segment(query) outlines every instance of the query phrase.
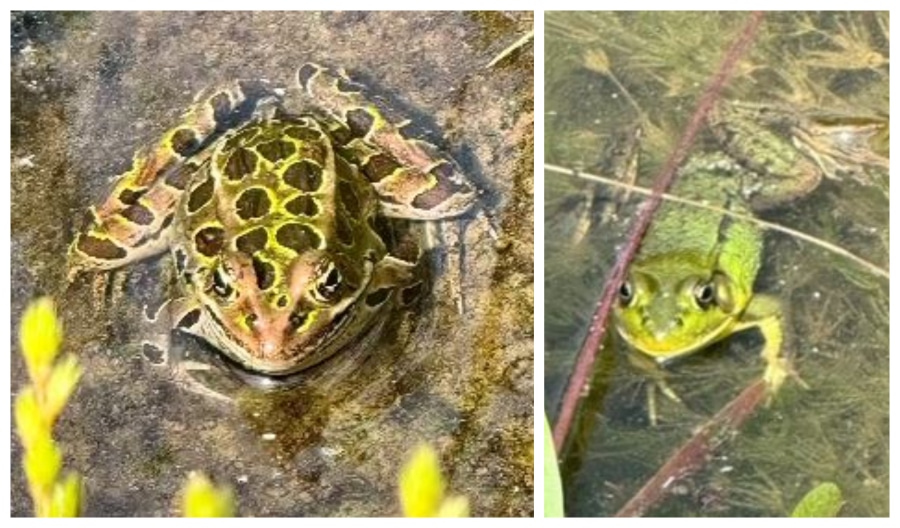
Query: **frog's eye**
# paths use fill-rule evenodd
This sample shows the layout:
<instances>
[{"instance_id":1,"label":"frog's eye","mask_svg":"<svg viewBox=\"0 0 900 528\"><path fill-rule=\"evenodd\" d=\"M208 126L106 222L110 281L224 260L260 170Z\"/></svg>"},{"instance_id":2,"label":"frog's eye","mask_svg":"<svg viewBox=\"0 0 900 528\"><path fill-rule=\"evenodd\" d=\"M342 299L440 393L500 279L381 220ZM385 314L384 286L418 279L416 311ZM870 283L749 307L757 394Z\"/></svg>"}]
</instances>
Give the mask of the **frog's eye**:
<instances>
[{"instance_id":1,"label":"frog's eye","mask_svg":"<svg viewBox=\"0 0 900 528\"><path fill-rule=\"evenodd\" d=\"M701 283L695 286L694 291L694 296L698 306L704 309L710 306L716 299L716 290L713 282L707 282L705 283Z\"/></svg>"},{"instance_id":2,"label":"frog's eye","mask_svg":"<svg viewBox=\"0 0 900 528\"><path fill-rule=\"evenodd\" d=\"M338 296L343 279L340 272L331 262L323 275L320 278L316 285L315 291L318 299L324 302L333 302Z\"/></svg>"},{"instance_id":3,"label":"frog's eye","mask_svg":"<svg viewBox=\"0 0 900 528\"><path fill-rule=\"evenodd\" d=\"M627 281L623 282L618 291L619 299L623 306L628 306L633 299L634 295L633 287L630 281L626 280Z\"/></svg>"},{"instance_id":4,"label":"frog's eye","mask_svg":"<svg viewBox=\"0 0 900 528\"><path fill-rule=\"evenodd\" d=\"M212 290L218 295L223 298L227 298L231 296L234 291L233 287L231 285L231 279L225 270L222 266L217 266L213 273L212 280Z\"/></svg>"}]
</instances>

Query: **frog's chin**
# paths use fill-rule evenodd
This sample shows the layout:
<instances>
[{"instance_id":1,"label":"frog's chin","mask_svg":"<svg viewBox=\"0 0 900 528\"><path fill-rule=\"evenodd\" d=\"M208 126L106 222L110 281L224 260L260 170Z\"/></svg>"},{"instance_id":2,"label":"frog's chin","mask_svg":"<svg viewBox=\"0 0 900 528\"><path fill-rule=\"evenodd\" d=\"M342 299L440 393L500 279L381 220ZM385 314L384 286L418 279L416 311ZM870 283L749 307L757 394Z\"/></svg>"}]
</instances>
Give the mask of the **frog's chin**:
<instances>
[{"instance_id":1,"label":"frog's chin","mask_svg":"<svg viewBox=\"0 0 900 528\"><path fill-rule=\"evenodd\" d=\"M718 335L717 333L712 333L692 339L686 342L683 340L677 341L670 338L664 339L658 339L628 335L624 332L620 331L623 337L631 346L660 364L666 363L677 358L691 354L705 347L716 340Z\"/></svg>"}]
</instances>

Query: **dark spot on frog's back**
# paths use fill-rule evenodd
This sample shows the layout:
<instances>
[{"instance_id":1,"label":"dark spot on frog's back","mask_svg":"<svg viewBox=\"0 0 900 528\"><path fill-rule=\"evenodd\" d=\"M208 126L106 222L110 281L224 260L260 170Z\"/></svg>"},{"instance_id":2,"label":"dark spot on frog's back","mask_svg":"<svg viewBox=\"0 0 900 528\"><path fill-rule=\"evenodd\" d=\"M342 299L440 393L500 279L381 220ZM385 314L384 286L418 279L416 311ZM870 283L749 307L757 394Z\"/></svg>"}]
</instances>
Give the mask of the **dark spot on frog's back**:
<instances>
[{"instance_id":1,"label":"dark spot on frog's back","mask_svg":"<svg viewBox=\"0 0 900 528\"><path fill-rule=\"evenodd\" d=\"M224 150L229 152L251 143L260 133L260 125L248 125L241 128L225 142Z\"/></svg>"},{"instance_id":2,"label":"dark spot on frog's back","mask_svg":"<svg viewBox=\"0 0 900 528\"><path fill-rule=\"evenodd\" d=\"M315 192L322 186L322 168L311 161L307 160L303 160L289 166L283 176L285 183L302 191L309 192Z\"/></svg>"},{"instance_id":3,"label":"dark spot on frog's back","mask_svg":"<svg viewBox=\"0 0 900 528\"><path fill-rule=\"evenodd\" d=\"M212 257L219 254L224 246L225 234L223 228L212 226L208 226L197 232L195 236L195 246L200 253L208 257Z\"/></svg>"},{"instance_id":4,"label":"dark spot on frog's back","mask_svg":"<svg viewBox=\"0 0 900 528\"><path fill-rule=\"evenodd\" d=\"M255 172L257 163L257 155L252 151L245 148L236 148L229 157L224 168L224 173L230 180L237 181L242 179L246 176Z\"/></svg>"},{"instance_id":5,"label":"dark spot on frog's back","mask_svg":"<svg viewBox=\"0 0 900 528\"><path fill-rule=\"evenodd\" d=\"M263 227L258 227L237 237L235 244L238 249L242 252L251 255L256 252L265 249L268 241L268 236L266 231Z\"/></svg>"},{"instance_id":6,"label":"dark spot on frog's back","mask_svg":"<svg viewBox=\"0 0 900 528\"><path fill-rule=\"evenodd\" d=\"M285 129L285 135L304 142L316 143L322 140L322 132L308 126L297 126L290 126Z\"/></svg>"},{"instance_id":7,"label":"dark spot on frog's back","mask_svg":"<svg viewBox=\"0 0 900 528\"><path fill-rule=\"evenodd\" d=\"M125 250L108 240L94 237L90 235L80 235L77 247L79 251L87 255L101 259L112 260L123 258L127 254Z\"/></svg>"},{"instance_id":8,"label":"dark spot on frog's back","mask_svg":"<svg viewBox=\"0 0 900 528\"><path fill-rule=\"evenodd\" d=\"M291 249L298 253L311 249L320 249L322 242L321 237L310 227L306 225L297 223L287 223L278 228L276 235L276 239L280 245Z\"/></svg>"},{"instance_id":9,"label":"dark spot on frog's back","mask_svg":"<svg viewBox=\"0 0 900 528\"><path fill-rule=\"evenodd\" d=\"M188 213L194 213L210 202L213 195L214 187L214 182L212 178L207 178L204 182L193 189L190 194L188 202Z\"/></svg>"},{"instance_id":10,"label":"dark spot on frog's back","mask_svg":"<svg viewBox=\"0 0 900 528\"><path fill-rule=\"evenodd\" d=\"M260 290L265 290L271 287L275 281L275 269L273 265L257 257L253 257L252 263L257 284Z\"/></svg>"},{"instance_id":11,"label":"dark spot on frog's back","mask_svg":"<svg viewBox=\"0 0 900 528\"><path fill-rule=\"evenodd\" d=\"M287 202L284 206L287 211L293 215L301 215L309 217L314 217L318 215L319 209L315 199L309 196L301 195Z\"/></svg>"},{"instance_id":12,"label":"dark spot on frog's back","mask_svg":"<svg viewBox=\"0 0 900 528\"><path fill-rule=\"evenodd\" d=\"M363 137L368 134L372 127L374 122L373 116L365 109L358 108L348 111L346 115L347 123L354 137Z\"/></svg>"},{"instance_id":13,"label":"dark spot on frog's back","mask_svg":"<svg viewBox=\"0 0 900 528\"><path fill-rule=\"evenodd\" d=\"M256 149L258 153L271 162L274 163L288 158L296 152L296 148L294 144L284 140L278 139L257 145Z\"/></svg>"},{"instance_id":14,"label":"dark spot on frog's back","mask_svg":"<svg viewBox=\"0 0 900 528\"><path fill-rule=\"evenodd\" d=\"M270 211L271 203L267 193L264 189L258 188L251 188L246 190L240 195L236 201L236 212L239 217L244 220L263 217Z\"/></svg>"},{"instance_id":15,"label":"dark spot on frog's back","mask_svg":"<svg viewBox=\"0 0 900 528\"><path fill-rule=\"evenodd\" d=\"M180 128L174 132L170 140L171 148L182 157L187 157L195 153L200 145L197 135L194 131L188 128Z\"/></svg>"}]
</instances>

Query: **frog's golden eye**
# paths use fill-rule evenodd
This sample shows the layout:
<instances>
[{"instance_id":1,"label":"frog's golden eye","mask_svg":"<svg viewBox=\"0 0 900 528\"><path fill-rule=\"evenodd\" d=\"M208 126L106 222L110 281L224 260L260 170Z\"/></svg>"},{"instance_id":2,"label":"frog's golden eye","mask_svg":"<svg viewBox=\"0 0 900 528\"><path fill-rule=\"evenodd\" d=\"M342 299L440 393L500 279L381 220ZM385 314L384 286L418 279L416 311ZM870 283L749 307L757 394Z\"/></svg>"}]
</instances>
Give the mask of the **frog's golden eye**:
<instances>
[{"instance_id":1,"label":"frog's golden eye","mask_svg":"<svg viewBox=\"0 0 900 528\"><path fill-rule=\"evenodd\" d=\"M323 273L316 285L315 291L318 298L324 302L331 302L339 297L339 293L343 280L341 273L333 263L330 263L324 274Z\"/></svg>"},{"instance_id":2,"label":"frog's golden eye","mask_svg":"<svg viewBox=\"0 0 900 528\"><path fill-rule=\"evenodd\" d=\"M699 307L705 309L712 305L716 300L716 290L713 282L698 283L694 289L694 297Z\"/></svg>"},{"instance_id":3,"label":"frog's golden eye","mask_svg":"<svg viewBox=\"0 0 900 528\"><path fill-rule=\"evenodd\" d=\"M634 292L633 287L630 281L626 279L622 284L619 289L618 293L619 299L622 305L626 307L630 304L634 297Z\"/></svg>"}]
</instances>

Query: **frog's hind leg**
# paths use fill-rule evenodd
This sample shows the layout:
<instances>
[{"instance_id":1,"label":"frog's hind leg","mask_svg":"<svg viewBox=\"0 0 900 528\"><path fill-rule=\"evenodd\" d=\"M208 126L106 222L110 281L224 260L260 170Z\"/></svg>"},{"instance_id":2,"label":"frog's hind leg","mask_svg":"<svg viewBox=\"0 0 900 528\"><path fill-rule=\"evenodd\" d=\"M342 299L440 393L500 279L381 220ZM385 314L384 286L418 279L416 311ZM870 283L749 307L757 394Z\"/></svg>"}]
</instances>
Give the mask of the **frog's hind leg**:
<instances>
[{"instance_id":1,"label":"frog's hind leg","mask_svg":"<svg viewBox=\"0 0 900 528\"><path fill-rule=\"evenodd\" d=\"M194 173L208 158L208 146L219 138L223 132L240 124L252 116L259 102L274 97L274 92L263 82L236 82L229 86L201 93L177 125L165 133L157 144L136 154L129 170L117 177L111 193L100 207L90 209L86 224L77 235L69 250L69 278L73 278L79 271L112 269L163 251L168 245L168 230L174 218L175 205L188 186Z\"/></svg>"},{"instance_id":2,"label":"frog's hind leg","mask_svg":"<svg viewBox=\"0 0 900 528\"><path fill-rule=\"evenodd\" d=\"M459 216L468 212L478 200L479 192L472 181L464 175L455 160L427 141L409 137L402 131L406 122L388 119L386 111L364 95L362 86L354 82L341 70L334 70L313 64L306 64L299 69L296 76L297 88L310 105L325 113L332 125L332 133L348 157L352 158L372 183L382 202L385 213L390 216L416 220L437 220Z\"/></svg>"}]
</instances>

